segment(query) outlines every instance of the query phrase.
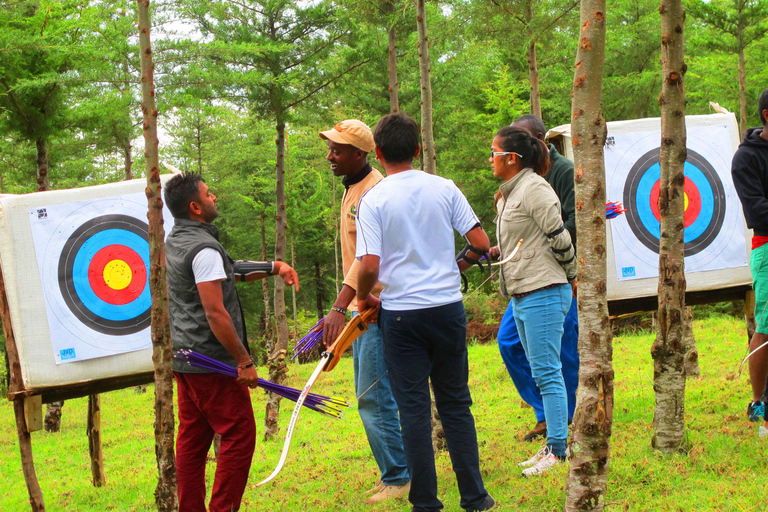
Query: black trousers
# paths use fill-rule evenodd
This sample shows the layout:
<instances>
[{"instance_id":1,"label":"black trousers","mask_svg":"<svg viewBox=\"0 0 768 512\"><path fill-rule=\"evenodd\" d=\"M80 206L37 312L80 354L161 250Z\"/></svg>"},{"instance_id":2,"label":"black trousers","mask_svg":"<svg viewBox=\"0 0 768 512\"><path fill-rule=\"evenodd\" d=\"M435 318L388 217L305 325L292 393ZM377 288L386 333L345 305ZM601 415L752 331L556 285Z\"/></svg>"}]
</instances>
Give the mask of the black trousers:
<instances>
[{"instance_id":1,"label":"black trousers","mask_svg":"<svg viewBox=\"0 0 768 512\"><path fill-rule=\"evenodd\" d=\"M468 386L468 357L466 343L466 318L462 301L433 308L404 311L380 310L379 321L384 340L384 358L389 374L394 396L400 411L400 419L407 464L411 477L410 501L414 512L428 512L441 510L443 505L437 496L437 483L431 433L431 403L429 385L431 379L436 404L444 429L448 448L461 497L460 507L471 510L481 508L487 495L480 472L477 439L474 420L470 408L472 401Z\"/></svg>"}]
</instances>

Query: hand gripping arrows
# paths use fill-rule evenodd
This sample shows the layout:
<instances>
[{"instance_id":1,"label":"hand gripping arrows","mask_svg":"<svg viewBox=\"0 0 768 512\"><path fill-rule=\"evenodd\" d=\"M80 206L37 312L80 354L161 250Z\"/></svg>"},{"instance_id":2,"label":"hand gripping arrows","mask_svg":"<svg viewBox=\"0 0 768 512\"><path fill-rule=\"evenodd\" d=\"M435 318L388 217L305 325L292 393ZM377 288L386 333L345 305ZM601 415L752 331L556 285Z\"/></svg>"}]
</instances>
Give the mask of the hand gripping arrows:
<instances>
[{"instance_id":1,"label":"hand gripping arrows","mask_svg":"<svg viewBox=\"0 0 768 512\"><path fill-rule=\"evenodd\" d=\"M294 429L303 404L313 385L322 371L330 372L337 365L342 355L351 345L357 337L368 329L368 321L373 318L377 310L369 309L353 317L347 324L331 346L322 354L321 359L303 389L297 401L286 431L286 436L280 459L274 471L264 480L256 484L257 487L268 483L278 475L284 466L289 451Z\"/></svg>"}]
</instances>

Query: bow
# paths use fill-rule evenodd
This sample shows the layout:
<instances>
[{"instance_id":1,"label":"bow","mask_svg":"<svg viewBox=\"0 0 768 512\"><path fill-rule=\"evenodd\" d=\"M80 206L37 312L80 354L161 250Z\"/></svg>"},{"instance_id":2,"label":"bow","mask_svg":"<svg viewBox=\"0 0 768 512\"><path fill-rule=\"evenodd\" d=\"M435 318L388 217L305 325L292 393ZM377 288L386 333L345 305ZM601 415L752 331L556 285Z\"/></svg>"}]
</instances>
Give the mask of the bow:
<instances>
[{"instance_id":1,"label":"bow","mask_svg":"<svg viewBox=\"0 0 768 512\"><path fill-rule=\"evenodd\" d=\"M267 478L256 484L257 487L268 483L278 475L284 466L289 450L295 426L303 404L313 385L322 371L330 372L337 365L342 355L351 345L357 337L368 329L368 323L376 313L377 309L369 309L352 317L331 346L322 354L319 362L303 389L297 401L287 428L283 449L278 463L275 469Z\"/></svg>"}]
</instances>

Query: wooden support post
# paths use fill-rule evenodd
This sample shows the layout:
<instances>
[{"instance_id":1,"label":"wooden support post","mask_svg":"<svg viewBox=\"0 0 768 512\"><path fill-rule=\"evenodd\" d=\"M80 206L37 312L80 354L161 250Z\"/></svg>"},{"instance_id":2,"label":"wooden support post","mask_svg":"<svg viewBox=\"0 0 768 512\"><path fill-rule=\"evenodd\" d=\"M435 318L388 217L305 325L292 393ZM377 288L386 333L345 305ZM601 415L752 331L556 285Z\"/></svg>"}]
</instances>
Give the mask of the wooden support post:
<instances>
[{"instance_id":1,"label":"wooden support post","mask_svg":"<svg viewBox=\"0 0 768 512\"><path fill-rule=\"evenodd\" d=\"M42 430L43 426L42 403L42 395L33 395L24 399L25 421L28 431L31 432Z\"/></svg>"},{"instance_id":2,"label":"wooden support post","mask_svg":"<svg viewBox=\"0 0 768 512\"><path fill-rule=\"evenodd\" d=\"M744 312L749 344L756 328L755 315L755 306L756 304L755 293L753 289L749 289L746 293L744 301Z\"/></svg>"},{"instance_id":3,"label":"wooden support post","mask_svg":"<svg viewBox=\"0 0 768 512\"><path fill-rule=\"evenodd\" d=\"M105 479L101 438L101 415L100 411L101 407L100 398L99 394L89 395L88 406L87 431L89 442L89 453L91 461L92 482L95 487L102 487L105 483Z\"/></svg>"},{"instance_id":4,"label":"wooden support post","mask_svg":"<svg viewBox=\"0 0 768 512\"><path fill-rule=\"evenodd\" d=\"M24 397L16 396L13 401L23 472L28 491L32 510L36 512L45 510L42 492L37 479L34 466L30 435L25 416L25 402ZM0 323L2 323L10 372L9 376L10 380L9 393L23 391L23 384L20 364L11 321L10 313L2 271L2 266L0 266Z\"/></svg>"}]
</instances>

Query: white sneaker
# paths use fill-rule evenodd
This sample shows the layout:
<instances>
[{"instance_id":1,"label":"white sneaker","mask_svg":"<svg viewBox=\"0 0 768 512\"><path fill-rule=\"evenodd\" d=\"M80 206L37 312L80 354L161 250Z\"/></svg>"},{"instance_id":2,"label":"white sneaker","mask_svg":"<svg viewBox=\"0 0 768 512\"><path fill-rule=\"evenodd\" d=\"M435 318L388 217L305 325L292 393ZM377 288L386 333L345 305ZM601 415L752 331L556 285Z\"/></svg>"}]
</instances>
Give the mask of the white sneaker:
<instances>
[{"instance_id":1,"label":"white sneaker","mask_svg":"<svg viewBox=\"0 0 768 512\"><path fill-rule=\"evenodd\" d=\"M768 429L761 425L759 428L759 432L758 433L760 438L768 437Z\"/></svg>"},{"instance_id":2,"label":"white sneaker","mask_svg":"<svg viewBox=\"0 0 768 512\"><path fill-rule=\"evenodd\" d=\"M555 466L560 465L560 461L553 453L549 452L532 466L522 470L522 475L525 477L533 476L541 474Z\"/></svg>"},{"instance_id":3,"label":"white sneaker","mask_svg":"<svg viewBox=\"0 0 768 512\"><path fill-rule=\"evenodd\" d=\"M539 449L539 450L533 457L525 461L518 464L518 466L523 467L528 467L533 466L537 463L542 459L551 453L551 448L546 445Z\"/></svg>"}]
</instances>

